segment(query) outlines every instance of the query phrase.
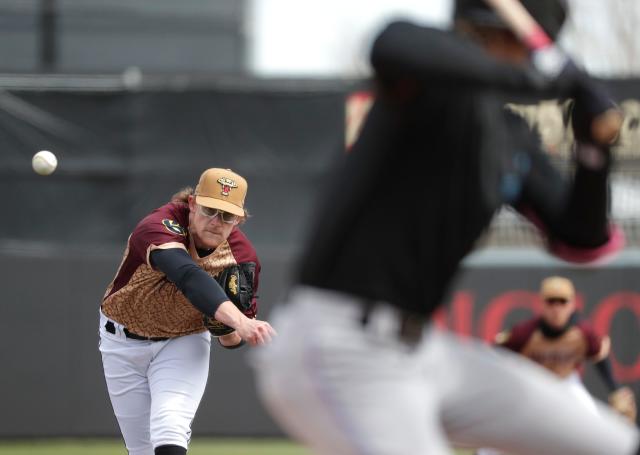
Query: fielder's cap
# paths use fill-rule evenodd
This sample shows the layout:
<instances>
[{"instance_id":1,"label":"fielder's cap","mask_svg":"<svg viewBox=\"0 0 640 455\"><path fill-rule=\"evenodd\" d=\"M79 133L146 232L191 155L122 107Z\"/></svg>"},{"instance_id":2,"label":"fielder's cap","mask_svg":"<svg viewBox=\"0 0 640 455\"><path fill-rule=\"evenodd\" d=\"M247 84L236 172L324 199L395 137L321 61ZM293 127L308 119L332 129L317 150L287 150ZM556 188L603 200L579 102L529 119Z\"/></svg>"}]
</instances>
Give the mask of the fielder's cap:
<instances>
[{"instance_id":1,"label":"fielder's cap","mask_svg":"<svg viewBox=\"0 0 640 455\"><path fill-rule=\"evenodd\" d=\"M519 1L544 30L552 40L556 39L565 21L568 10L568 6L566 0L521 0ZM454 15L455 19L461 19L482 26L506 28L506 24L503 21L484 0L456 0L455 3Z\"/></svg>"},{"instance_id":2,"label":"fielder's cap","mask_svg":"<svg viewBox=\"0 0 640 455\"><path fill-rule=\"evenodd\" d=\"M247 182L244 178L228 169L215 168L211 168L204 171L195 190L195 199L197 204L207 207L215 208L221 210L240 216L245 216L244 204L248 187Z\"/></svg>"},{"instance_id":3,"label":"fielder's cap","mask_svg":"<svg viewBox=\"0 0 640 455\"><path fill-rule=\"evenodd\" d=\"M573 284L569 279L557 276L552 276L543 280L541 284L540 293L543 299L557 298L569 300L573 299L575 292Z\"/></svg>"}]
</instances>

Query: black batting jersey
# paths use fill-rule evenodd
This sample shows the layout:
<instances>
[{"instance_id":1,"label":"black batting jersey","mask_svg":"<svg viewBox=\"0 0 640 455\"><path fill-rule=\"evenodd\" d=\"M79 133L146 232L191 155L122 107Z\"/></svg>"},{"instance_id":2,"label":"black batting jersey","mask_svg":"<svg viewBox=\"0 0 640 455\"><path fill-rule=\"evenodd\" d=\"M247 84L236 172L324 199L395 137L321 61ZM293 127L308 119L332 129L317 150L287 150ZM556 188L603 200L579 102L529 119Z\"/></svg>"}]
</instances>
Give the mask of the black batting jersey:
<instances>
[{"instance_id":1,"label":"black batting jersey","mask_svg":"<svg viewBox=\"0 0 640 455\"><path fill-rule=\"evenodd\" d=\"M489 223L495 211L505 202L531 211L549 231L548 235L571 239L563 230L566 223L558 221L569 193L567 184L553 168L541 151L538 139L522 120L504 109L505 93L496 91L489 78L492 74L487 68L505 68L487 58L476 55L480 50L462 45L449 33L401 23L375 44L372 58L380 89L358 139L349 153L343 157L335 174L327 178L320 191L321 201L314 226L302 255L299 280L302 284L336 290L373 300L385 301L414 313L429 315L442 301L460 262ZM510 67L500 74L502 87L529 87L525 71ZM475 68L482 79L475 85L468 83L466 71ZM444 69L429 79L433 59L441 61ZM447 61L447 52L438 52L435 45L446 51L455 46L457 62ZM400 54L376 55L376 46L393 48ZM444 77L447 71L456 77Z\"/></svg>"}]
</instances>

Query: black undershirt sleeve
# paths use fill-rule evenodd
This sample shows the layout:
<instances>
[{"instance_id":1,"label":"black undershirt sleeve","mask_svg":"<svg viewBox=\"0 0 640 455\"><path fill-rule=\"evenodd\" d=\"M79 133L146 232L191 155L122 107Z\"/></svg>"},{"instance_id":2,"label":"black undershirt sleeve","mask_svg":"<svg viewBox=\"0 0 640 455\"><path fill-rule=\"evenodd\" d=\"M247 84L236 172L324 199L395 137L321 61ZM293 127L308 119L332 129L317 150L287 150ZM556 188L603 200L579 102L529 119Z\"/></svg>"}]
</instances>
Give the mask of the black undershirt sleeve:
<instances>
[{"instance_id":1,"label":"black undershirt sleeve","mask_svg":"<svg viewBox=\"0 0 640 455\"><path fill-rule=\"evenodd\" d=\"M605 357L605 358L598 362L594 364L597 370L610 391L614 391L619 388L619 384L615 380L613 376L612 367L609 357Z\"/></svg>"},{"instance_id":2,"label":"black undershirt sleeve","mask_svg":"<svg viewBox=\"0 0 640 455\"><path fill-rule=\"evenodd\" d=\"M177 287L198 310L212 318L220 304L229 299L220 285L213 278L197 265L185 250L178 248L170 249L156 249L150 253L150 264L156 269L166 274L168 279L174 283Z\"/></svg>"}]
</instances>

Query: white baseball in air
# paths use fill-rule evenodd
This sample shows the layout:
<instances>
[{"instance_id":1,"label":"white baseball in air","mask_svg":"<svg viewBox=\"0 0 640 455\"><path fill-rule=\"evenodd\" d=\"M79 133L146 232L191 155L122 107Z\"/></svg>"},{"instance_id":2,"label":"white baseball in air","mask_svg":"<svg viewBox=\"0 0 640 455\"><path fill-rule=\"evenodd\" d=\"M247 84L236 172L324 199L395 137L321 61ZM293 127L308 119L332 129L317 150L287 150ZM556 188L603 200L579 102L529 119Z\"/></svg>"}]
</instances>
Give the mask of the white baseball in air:
<instances>
[{"instance_id":1,"label":"white baseball in air","mask_svg":"<svg viewBox=\"0 0 640 455\"><path fill-rule=\"evenodd\" d=\"M55 170L57 166L58 162L56 157L53 153L49 151L44 150L38 152L33 156L32 161L32 165L33 169L37 174L44 175L48 175L52 174Z\"/></svg>"}]
</instances>

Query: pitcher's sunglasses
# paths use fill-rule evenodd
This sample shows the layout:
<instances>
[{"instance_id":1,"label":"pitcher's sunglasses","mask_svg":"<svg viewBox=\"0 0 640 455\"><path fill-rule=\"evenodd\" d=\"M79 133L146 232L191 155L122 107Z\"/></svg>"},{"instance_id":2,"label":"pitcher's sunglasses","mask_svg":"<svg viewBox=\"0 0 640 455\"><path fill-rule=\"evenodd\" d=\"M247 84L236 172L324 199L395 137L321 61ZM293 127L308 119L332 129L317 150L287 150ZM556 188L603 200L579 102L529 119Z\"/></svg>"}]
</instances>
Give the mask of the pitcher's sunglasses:
<instances>
[{"instance_id":1,"label":"pitcher's sunglasses","mask_svg":"<svg viewBox=\"0 0 640 455\"><path fill-rule=\"evenodd\" d=\"M199 212L204 216L208 218L214 218L219 215L222 221L228 224L232 224L238 220L239 216L231 213L214 208L207 207L200 205L198 205Z\"/></svg>"},{"instance_id":2,"label":"pitcher's sunglasses","mask_svg":"<svg viewBox=\"0 0 640 455\"><path fill-rule=\"evenodd\" d=\"M554 297L549 297L551 298L546 298L545 301L548 305L564 305L568 303L568 299L564 298Z\"/></svg>"}]
</instances>

